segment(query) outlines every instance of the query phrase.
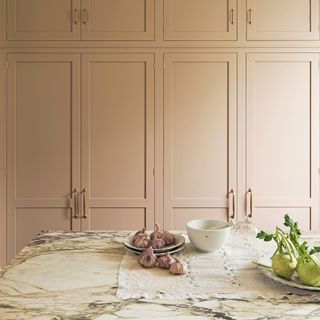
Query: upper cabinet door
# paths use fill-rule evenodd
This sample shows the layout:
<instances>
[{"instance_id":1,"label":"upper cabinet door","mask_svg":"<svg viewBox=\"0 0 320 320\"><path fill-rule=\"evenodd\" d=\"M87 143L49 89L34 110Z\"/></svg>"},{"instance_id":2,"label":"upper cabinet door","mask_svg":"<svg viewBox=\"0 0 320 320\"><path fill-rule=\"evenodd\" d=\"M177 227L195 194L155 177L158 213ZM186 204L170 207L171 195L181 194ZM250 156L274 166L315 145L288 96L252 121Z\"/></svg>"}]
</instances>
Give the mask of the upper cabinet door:
<instances>
[{"instance_id":1,"label":"upper cabinet door","mask_svg":"<svg viewBox=\"0 0 320 320\"><path fill-rule=\"evenodd\" d=\"M319 40L319 35L318 27L319 21L319 0L247 0L247 40Z\"/></svg>"},{"instance_id":2,"label":"upper cabinet door","mask_svg":"<svg viewBox=\"0 0 320 320\"><path fill-rule=\"evenodd\" d=\"M87 40L154 40L154 0L82 0L82 22L83 30L82 39Z\"/></svg>"},{"instance_id":3,"label":"upper cabinet door","mask_svg":"<svg viewBox=\"0 0 320 320\"><path fill-rule=\"evenodd\" d=\"M171 53L165 54L164 85L164 212L165 228L184 230L185 224L188 220L203 218L209 219L216 218L224 220L233 215L234 195L230 194L237 187L236 174L236 155L237 151L236 134L237 105L236 100L236 54L200 53ZM228 194L231 201L228 201Z\"/></svg>"},{"instance_id":4,"label":"upper cabinet door","mask_svg":"<svg viewBox=\"0 0 320 320\"><path fill-rule=\"evenodd\" d=\"M80 0L7 0L7 20L8 25L7 36L8 40L80 40Z\"/></svg>"},{"instance_id":5,"label":"upper cabinet door","mask_svg":"<svg viewBox=\"0 0 320 320\"><path fill-rule=\"evenodd\" d=\"M259 228L266 228L273 231L275 226L283 224L283 217L286 212L301 224L302 229L319 229L319 177L318 172L319 154L319 83L318 54L277 53L255 53L248 55L247 68L247 187L247 213L253 215L253 219Z\"/></svg>"},{"instance_id":6,"label":"upper cabinet door","mask_svg":"<svg viewBox=\"0 0 320 320\"><path fill-rule=\"evenodd\" d=\"M237 0L164 0L164 40L237 40Z\"/></svg>"}]
</instances>

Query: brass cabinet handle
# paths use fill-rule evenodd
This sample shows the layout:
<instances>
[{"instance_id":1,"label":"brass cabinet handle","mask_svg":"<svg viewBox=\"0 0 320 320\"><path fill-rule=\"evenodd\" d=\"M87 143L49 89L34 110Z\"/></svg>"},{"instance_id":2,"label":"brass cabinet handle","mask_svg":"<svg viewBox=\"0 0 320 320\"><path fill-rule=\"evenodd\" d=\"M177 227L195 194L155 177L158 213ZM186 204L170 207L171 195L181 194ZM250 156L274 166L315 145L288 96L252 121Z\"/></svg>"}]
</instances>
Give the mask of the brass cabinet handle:
<instances>
[{"instance_id":1,"label":"brass cabinet handle","mask_svg":"<svg viewBox=\"0 0 320 320\"><path fill-rule=\"evenodd\" d=\"M248 24L250 24L251 26L252 22L252 9L248 9L248 14L247 12L248 16L247 14Z\"/></svg>"},{"instance_id":2,"label":"brass cabinet handle","mask_svg":"<svg viewBox=\"0 0 320 320\"><path fill-rule=\"evenodd\" d=\"M247 192L246 211L246 216L250 218L252 218L253 212L253 193L251 188L249 188ZM249 197L249 205L248 202L248 195Z\"/></svg>"},{"instance_id":3,"label":"brass cabinet handle","mask_svg":"<svg viewBox=\"0 0 320 320\"><path fill-rule=\"evenodd\" d=\"M229 204L228 207L228 221L235 218L235 192L232 188L228 195Z\"/></svg>"},{"instance_id":4,"label":"brass cabinet handle","mask_svg":"<svg viewBox=\"0 0 320 320\"><path fill-rule=\"evenodd\" d=\"M234 22L234 9L231 9L230 12L229 18L230 24L232 24L233 26Z\"/></svg>"},{"instance_id":5,"label":"brass cabinet handle","mask_svg":"<svg viewBox=\"0 0 320 320\"><path fill-rule=\"evenodd\" d=\"M73 10L73 20L75 25L77 25L79 23L78 16L78 9L77 8Z\"/></svg>"},{"instance_id":6,"label":"brass cabinet handle","mask_svg":"<svg viewBox=\"0 0 320 320\"><path fill-rule=\"evenodd\" d=\"M76 187L73 191L72 195L73 201L73 218L77 219L79 216L78 197L79 199L79 191Z\"/></svg>"},{"instance_id":7,"label":"brass cabinet handle","mask_svg":"<svg viewBox=\"0 0 320 320\"><path fill-rule=\"evenodd\" d=\"M83 198L82 196L83 202L83 213L82 218L86 219L87 218L86 207L86 200L87 188L85 188L82 190Z\"/></svg>"},{"instance_id":8,"label":"brass cabinet handle","mask_svg":"<svg viewBox=\"0 0 320 320\"><path fill-rule=\"evenodd\" d=\"M88 12L86 9L83 9L82 12L82 22L85 26L87 24Z\"/></svg>"}]
</instances>

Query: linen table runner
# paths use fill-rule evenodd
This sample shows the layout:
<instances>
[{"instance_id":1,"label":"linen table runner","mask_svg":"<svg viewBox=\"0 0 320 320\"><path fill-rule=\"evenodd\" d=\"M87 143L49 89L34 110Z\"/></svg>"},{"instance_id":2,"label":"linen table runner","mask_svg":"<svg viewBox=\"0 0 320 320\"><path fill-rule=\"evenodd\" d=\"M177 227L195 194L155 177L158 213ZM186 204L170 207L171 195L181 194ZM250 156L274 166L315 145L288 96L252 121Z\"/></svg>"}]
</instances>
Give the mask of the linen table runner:
<instances>
[{"instance_id":1,"label":"linen table runner","mask_svg":"<svg viewBox=\"0 0 320 320\"><path fill-rule=\"evenodd\" d=\"M137 256L129 253L124 256L119 269L117 296L122 299L140 298L151 299L159 298L164 299L205 299L212 296L238 299L247 298L284 298L289 295L292 300L292 293L298 296L300 301L320 300L320 292L316 293L280 285L265 277L252 261L264 257L270 257L274 250L274 244L252 239L238 239L230 236L223 248L213 253L202 253L198 251L186 240L186 249L174 256L186 262L189 268L188 274L183 276L176 276L171 274L166 270L158 268L145 269L137 263ZM309 243L313 242L308 239Z\"/></svg>"}]
</instances>

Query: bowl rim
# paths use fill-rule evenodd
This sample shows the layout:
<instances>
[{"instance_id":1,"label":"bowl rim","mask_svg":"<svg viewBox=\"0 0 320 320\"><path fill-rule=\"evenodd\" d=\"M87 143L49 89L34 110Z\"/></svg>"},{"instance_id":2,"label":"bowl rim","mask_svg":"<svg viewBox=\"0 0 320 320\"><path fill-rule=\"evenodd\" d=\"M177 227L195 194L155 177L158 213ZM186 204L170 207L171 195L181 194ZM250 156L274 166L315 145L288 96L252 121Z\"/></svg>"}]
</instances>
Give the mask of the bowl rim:
<instances>
[{"instance_id":1,"label":"bowl rim","mask_svg":"<svg viewBox=\"0 0 320 320\"><path fill-rule=\"evenodd\" d=\"M211 219L195 219L187 222L186 225L187 229L196 230L196 231L211 232L222 232L232 228L233 226L234 225L230 222L226 222L221 220ZM189 225L197 221L205 221L225 223L225 227L222 227L218 229L208 230L203 229L191 226Z\"/></svg>"}]
</instances>

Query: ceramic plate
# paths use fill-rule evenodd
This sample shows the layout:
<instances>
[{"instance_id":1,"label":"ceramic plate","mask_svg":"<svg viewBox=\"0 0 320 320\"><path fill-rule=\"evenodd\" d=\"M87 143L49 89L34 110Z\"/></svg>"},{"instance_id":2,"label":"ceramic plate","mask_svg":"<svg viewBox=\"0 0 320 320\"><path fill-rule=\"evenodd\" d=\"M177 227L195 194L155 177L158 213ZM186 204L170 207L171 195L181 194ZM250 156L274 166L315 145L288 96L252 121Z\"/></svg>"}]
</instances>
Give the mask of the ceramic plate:
<instances>
[{"instance_id":1,"label":"ceramic plate","mask_svg":"<svg viewBox=\"0 0 320 320\"><path fill-rule=\"evenodd\" d=\"M258 268L265 276L274 281L283 285L284 285L300 289L307 290L316 291L320 291L320 287L307 286L302 283L297 276L293 275L291 279L292 280L287 280L278 276L274 273L272 269L270 269L260 266L258 266Z\"/></svg>"},{"instance_id":2,"label":"ceramic plate","mask_svg":"<svg viewBox=\"0 0 320 320\"><path fill-rule=\"evenodd\" d=\"M174 234L175 238L176 238L176 242L175 244L166 246L160 249L154 249L154 253L165 253L179 247L185 243L185 239L184 236L178 234ZM129 248L134 250L140 252L145 250L145 248L141 248L137 247L132 244L133 235L129 235L124 241L124 244L126 248Z\"/></svg>"},{"instance_id":3,"label":"ceramic plate","mask_svg":"<svg viewBox=\"0 0 320 320\"><path fill-rule=\"evenodd\" d=\"M185 248L185 244L184 244L180 246L168 251L164 252L155 252L153 253L157 256L161 256L166 254L167 253L174 254L184 249ZM137 251L131 248L125 246L126 250L137 255L138 255L142 252L141 251Z\"/></svg>"}]
</instances>

